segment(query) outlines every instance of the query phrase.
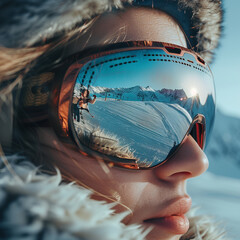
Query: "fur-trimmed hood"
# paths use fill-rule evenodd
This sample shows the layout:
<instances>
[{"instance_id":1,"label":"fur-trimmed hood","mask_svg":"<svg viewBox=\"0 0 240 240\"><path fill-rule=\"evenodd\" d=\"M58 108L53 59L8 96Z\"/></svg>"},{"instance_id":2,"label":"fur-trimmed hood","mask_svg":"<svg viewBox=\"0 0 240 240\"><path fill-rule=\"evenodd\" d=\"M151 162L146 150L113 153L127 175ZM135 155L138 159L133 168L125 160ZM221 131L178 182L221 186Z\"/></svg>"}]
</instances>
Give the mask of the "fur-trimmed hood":
<instances>
[{"instance_id":1,"label":"fur-trimmed hood","mask_svg":"<svg viewBox=\"0 0 240 240\"><path fill-rule=\"evenodd\" d=\"M40 1L30 0L24 0L22 1L14 0L10 2L7 0L2 0L0 4L0 45L13 48L44 44L45 42L62 35L71 30L81 25L84 20L88 20L97 15L116 9L120 9L130 5L151 7L165 11L174 17L180 24L183 28L194 50L200 53L204 57L206 61L211 62L213 51L218 45L221 33L222 9L220 0L67 0L44 0Z\"/></svg>"},{"instance_id":2,"label":"fur-trimmed hood","mask_svg":"<svg viewBox=\"0 0 240 240\"><path fill-rule=\"evenodd\" d=\"M73 183L63 183L58 169L57 174L52 176L41 173L38 168L31 163L16 156L11 156L8 160L4 158L0 159L0 239L4 240L15 239L27 239L29 240L38 239L42 240L47 239L74 240L78 239L91 240L143 240L150 229L144 230L140 225L132 225L127 226L120 222L129 213L125 212L118 214L114 213L113 207L116 203L108 203L91 199L91 191L81 187ZM206 217L195 216L194 211L188 215L190 222L190 229L180 240L192 239L193 240L224 240L220 230Z\"/></svg>"}]
</instances>

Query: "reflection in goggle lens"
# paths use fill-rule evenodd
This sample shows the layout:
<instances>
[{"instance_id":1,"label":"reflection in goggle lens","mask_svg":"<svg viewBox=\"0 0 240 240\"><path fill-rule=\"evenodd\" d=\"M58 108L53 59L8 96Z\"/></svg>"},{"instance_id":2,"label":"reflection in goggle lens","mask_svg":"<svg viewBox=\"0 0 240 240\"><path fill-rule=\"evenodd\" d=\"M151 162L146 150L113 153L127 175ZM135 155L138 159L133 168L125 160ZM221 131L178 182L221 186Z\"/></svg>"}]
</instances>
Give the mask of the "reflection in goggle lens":
<instances>
[{"instance_id":1,"label":"reflection in goggle lens","mask_svg":"<svg viewBox=\"0 0 240 240\"><path fill-rule=\"evenodd\" d=\"M181 57L166 54L162 49L142 49L115 53L97 58L86 63L80 70L75 84L72 101L72 115L74 128L80 142L93 150L104 154L122 159L135 159L139 166L143 168L155 166L165 160L183 140L196 116L200 114L205 117L207 136L209 133L214 117L215 102L213 80L208 67L200 65L192 54L186 53Z\"/></svg>"}]
</instances>

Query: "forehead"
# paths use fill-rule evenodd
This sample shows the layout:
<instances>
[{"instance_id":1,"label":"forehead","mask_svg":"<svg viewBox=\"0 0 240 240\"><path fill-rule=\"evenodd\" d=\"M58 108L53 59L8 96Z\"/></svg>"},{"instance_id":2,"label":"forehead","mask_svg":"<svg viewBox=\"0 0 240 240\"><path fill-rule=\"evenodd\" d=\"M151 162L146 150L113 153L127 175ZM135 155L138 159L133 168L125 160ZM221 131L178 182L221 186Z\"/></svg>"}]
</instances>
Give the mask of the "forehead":
<instances>
[{"instance_id":1,"label":"forehead","mask_svg":"<svg viewBox=\"0 0 240 240\"><path fill-rule=\"evenodd\" d=\"M75 52L83 50L85 48L98 45L121 42L126 41L139 41L144 40L153 41L166 42L186 47L187 46L185 36L181 28L175 20L170 16L163 11L145 8L129 8L122 11L115 12L102 15L96 18L93 24L72 46L71 50Z\"/></svg>"}]
</instances>

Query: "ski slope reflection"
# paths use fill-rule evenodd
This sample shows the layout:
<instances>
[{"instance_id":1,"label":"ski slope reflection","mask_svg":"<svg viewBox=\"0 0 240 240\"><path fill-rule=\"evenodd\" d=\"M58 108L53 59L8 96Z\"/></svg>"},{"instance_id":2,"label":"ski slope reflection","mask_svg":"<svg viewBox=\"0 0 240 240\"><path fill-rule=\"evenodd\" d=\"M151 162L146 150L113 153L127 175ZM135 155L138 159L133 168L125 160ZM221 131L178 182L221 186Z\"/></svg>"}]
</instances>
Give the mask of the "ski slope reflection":
<instances>
[{"instance_id":1,"label":"ski slope reflection","mask_svg":"<svg viewBox=\"0 0 240 240\"><path fill-rule=\"evenodd\" d=\"M118 101L115 99L109 99L106 101L102 98L97 98L96 104L89 106L90 112L83 110L80 112L81 117L79 122L74 120L75 128L81 142L92 149L108 155L116 156L122 158L141 159L142 167L154 165L164 160L170 151L182 141L192 121L190 114L182 107L178 103L173 103L146 101Z\"/></svg>"}]
</instances>

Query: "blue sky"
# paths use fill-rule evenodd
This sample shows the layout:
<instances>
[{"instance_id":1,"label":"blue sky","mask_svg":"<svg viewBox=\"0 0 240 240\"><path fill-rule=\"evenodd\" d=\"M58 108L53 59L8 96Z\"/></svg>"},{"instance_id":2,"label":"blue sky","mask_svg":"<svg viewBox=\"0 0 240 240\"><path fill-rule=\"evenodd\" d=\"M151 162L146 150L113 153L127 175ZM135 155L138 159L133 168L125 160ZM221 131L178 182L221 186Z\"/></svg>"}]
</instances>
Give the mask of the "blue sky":
<instances>
[{"instance_id":1,"label":"blue sky","mask_svg":"<svg viewBox=\"0 0 240 240\"><path fill-rule=\"evenodd\" d=\"M192 97L198 93L202 104L204 104L209 94L212 94L212 79L210 74L207 74L185 65L169 62L151 61L147 61L157 54L165 54L164 50L147 50L126 52L117 53L113 55L104 56L93 61L89 64L86 64L81 70L78 76L78 82L81 84L83 80L86 88L91 80L91 85L100 87L115 88L128 88L138 86L145 87L149 86L155 90L160 90L164 88L171 89L183 89L187 96ZM195 61L195 57L189 54L184 54L184 61L190 60ZM145 54L150 54L152 57L145 56Z\"/></svg>"},{"instance_id":2,"label":"blue sky","mask_svg":"<svg viewBox=\"0 0 240 240\"><path fill-rule=\"evenodd\" d=\"M222 38L221 45L217 52L215 60L211 67L215 80L216 85L217 97L217 105L220 110L225 113L233 116L240 117L240 57L240 14L239 12L240 8L240 0L232 0L230 1L223 1L225 10L224 34Z\"/></svg>"}]
</instances>

